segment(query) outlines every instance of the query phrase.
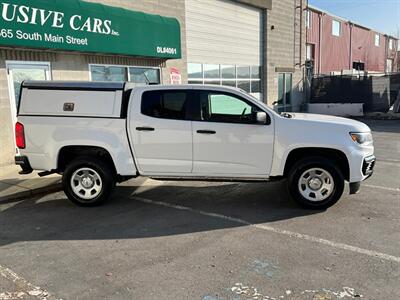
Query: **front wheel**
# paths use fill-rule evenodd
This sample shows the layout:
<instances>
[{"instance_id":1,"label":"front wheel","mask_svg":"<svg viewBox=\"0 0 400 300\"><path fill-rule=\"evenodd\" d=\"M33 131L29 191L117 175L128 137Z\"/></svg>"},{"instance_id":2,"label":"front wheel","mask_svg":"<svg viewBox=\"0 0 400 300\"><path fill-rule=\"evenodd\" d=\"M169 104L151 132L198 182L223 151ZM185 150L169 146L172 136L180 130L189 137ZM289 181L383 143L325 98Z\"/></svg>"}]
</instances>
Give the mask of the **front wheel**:
<instances>
[{"instance_id":1,"label":"front wheel","mask_svg":"<svg viewBox=\"0 0 400 300\"><path fill-rule=\"evenodd\" d=\"M74 203L80 206L96 206L101 204L107 200L111 193L115 185L115 177L110 166L95 158L87 157L80 157L71 162L66 168L62 177L64 191L68 198Z\"/></svg>"},{"instance_id":2,"label":"front wheel","mask_svg":"<svg viewBox=\"0 0 400 300\"><path fill-rule=\"evenodd\" d=\"M295 164L291 170L288 179L288 186L290 194L297 203L304 207L314 209L324 209L329 207L336 203L342 196L344 188L344 177L340 169L333 163L331 161L321 157L310 157L302 160Z\"/></svg>"}]
</instances>

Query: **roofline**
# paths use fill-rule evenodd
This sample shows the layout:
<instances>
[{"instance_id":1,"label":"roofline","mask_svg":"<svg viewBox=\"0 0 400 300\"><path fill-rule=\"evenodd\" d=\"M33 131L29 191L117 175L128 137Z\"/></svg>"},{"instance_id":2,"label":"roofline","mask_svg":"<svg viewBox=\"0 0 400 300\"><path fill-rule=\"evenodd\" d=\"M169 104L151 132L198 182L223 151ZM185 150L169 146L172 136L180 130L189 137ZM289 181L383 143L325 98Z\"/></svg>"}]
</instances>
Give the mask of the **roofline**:
<instances>
[{"instance_id":1,"label":"roofline","mask_svg":"<svg viewBox=\"0 0 400 300\"><path fill-rule=\"evenodd\" d=\"M400 39L394 36L374 29L363 25L344 18L333 14L329 12L312 5L308 4L307 7L307 8L320 13L326 14L334 18L351 24L380 34L391 38L397 40L399 40Z\"/></svg>"},{"instance_id":2,"label":"roofline","mask_svg":"<svg viewBox=\"0 0 400 300\"><path fill-rule=\"evenodd\" d=\"M136 89L137 90L141 89L146 90L160 90L165 89L169 90L192 89L197 89L201 90L206 89L211 89L217 91L241 91L241 89L234 87L208 84L202 85L196 84L166 85L160 84L154 85L134 86L133 83L127 82L115 82L71 81L53 81L22 81L22 88L30 89L49 90L82 90L86 91L90 90L101 91L112 91Z\"/></svg>"},{"instance_id":3,"label":"roofline","mask_svg":"<svg viewBox=\"0 0 400 300\"><path fill-rule=\"evenodd\" d=\"M111 91L120 90L124 90L125 82L101 82L79 81L22 81L22 88L35 89L49 89L72 90L104 90Z\"/></svg>"},{"instance_id":4,"label":"roofline","mask_svg":"<svg viewBox=\"0 0 400 300\"><path fill-rule=\"evenodd\" d=\"M338 19L346 22L350 22L350 20L344 18L333 14L329 12L312 5L308 4L307 7L307 8L324 14L331 15L329 16L336 18L334 19Z\"/></svg>"}]
</instances>

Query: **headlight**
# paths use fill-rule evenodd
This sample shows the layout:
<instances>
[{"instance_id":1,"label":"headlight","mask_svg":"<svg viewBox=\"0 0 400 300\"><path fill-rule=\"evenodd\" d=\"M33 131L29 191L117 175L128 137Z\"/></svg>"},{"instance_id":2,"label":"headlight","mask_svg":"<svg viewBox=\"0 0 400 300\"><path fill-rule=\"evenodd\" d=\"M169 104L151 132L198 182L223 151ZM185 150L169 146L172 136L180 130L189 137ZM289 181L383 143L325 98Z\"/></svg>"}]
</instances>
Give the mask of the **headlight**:
<instances>
[{"instance_id":1,"label":"headlight","mask_svg":"<svg viewBox=\"0 0 400 300\"><path fill-rule=\"evenodd\" d=\"M351 132L350 135L353 141L358 144L361 145L368 145L372 144L373 140L372 138L372 134L370 132L366 133L357 133Z\"/></svg>"}]
</instances>

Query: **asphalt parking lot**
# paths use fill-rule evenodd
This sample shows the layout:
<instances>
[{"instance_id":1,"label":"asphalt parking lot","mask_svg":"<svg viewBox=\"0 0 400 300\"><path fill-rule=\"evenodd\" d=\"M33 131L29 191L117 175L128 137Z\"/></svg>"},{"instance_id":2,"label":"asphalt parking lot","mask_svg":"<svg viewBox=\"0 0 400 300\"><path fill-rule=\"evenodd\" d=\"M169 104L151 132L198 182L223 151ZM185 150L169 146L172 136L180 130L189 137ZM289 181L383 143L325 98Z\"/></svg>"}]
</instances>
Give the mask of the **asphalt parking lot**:
<instances>
[{"instance_id":1,"label":"asphalt parking lot","mask_svg":"<svg viewBox=\"0 0 400 300\"><path fill-rule=\"evenodd\" d=\"M368 121L373 130L378 161L374 176L363 184L361 193L353 196L345 195L336 205L325 211L309 211L299 208L289 199L283 182L269 183L233 183L163 182L141 179L131 180L118 188L109 204L96 208L84 209L72 205L61 192L38 198L15 202L0 202L0 299L117 299L198 299L202 300L287 299L400 299L400 121Z\"/></svg>"}]
</instances>

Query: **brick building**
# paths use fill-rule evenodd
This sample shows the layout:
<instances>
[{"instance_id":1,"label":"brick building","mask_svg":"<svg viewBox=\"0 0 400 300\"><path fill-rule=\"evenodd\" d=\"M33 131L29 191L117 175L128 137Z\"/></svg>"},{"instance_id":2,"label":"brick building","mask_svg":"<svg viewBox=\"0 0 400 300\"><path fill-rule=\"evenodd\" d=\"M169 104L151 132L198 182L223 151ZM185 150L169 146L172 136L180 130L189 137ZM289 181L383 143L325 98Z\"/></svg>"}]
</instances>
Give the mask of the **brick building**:
<instances>
[{"instance_id":1,"label":"brick building","mask_svg":"<svg viewBox=\"0 0 400 300\"><path fill-rule=\"evenodd\" d=\"M139 0L109 0L67 1L33 0L28 3L18 0L10 0L1 4L0 61L0 117L2 124L0 131L0 165L11 163L15 153L13 128L15 123L20 83L24 80L81 80L104 81L130 81L139 85L153 83L169 84L173 83L220 84L239 87L280 110L297 110L303 98L303 76L305 56L305 32L304 19L305 1L301 0Z\"/></svg>"},{"instance_id":2,"label":"brick building","mask_svg":"<svg viewBox=\"0 0 400 300\"><path fill-rule=\"evenodd\" d=\"M398 40L394 37L368 28L329 13L312 6L308 6L306 14L306 29L307 53L306 58L312 66L313 74L328 74L334 72L352 72L353 70L364 71L371 73L389 73L397 71L398 57L397 59Z\"/></svg>"}]
</instances>

